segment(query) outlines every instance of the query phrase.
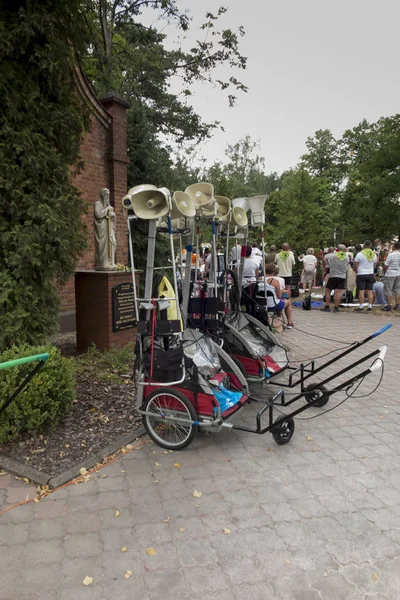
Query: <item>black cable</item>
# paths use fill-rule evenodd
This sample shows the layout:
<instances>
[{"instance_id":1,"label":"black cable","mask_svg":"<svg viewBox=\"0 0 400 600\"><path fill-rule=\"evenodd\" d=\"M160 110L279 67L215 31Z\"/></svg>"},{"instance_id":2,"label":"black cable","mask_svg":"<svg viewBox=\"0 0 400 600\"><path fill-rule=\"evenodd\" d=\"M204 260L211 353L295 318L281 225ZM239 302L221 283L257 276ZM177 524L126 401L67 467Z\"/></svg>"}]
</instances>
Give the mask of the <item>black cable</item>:
<instances>
[{"instance_id":1,"label":"black cable","mask_svg":"<svg viewBox=\"0 0 400 600\"><path fill-rule=\"evenodd\" d=\"M358 342L354 342L350 343L346 341L332 339L332 338L325 337L316 335L317 334L312 334L306 331L304 331L296 327L296 331L298 331L307 335L321 339L325 340L326 341L330 341L341 344L347 345L351 346L350 345L357 343Z\"/></svg>"}]
</instances>

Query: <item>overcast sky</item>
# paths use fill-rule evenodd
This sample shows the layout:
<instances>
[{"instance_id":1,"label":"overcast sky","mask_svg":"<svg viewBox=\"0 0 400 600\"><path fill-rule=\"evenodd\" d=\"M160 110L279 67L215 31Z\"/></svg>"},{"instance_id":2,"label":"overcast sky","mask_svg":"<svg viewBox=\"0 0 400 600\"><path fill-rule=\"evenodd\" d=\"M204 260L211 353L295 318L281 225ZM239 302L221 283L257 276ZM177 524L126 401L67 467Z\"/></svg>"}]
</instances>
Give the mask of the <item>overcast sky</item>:
<instances>
[{"instance_id":1,"label":"overcast sky","mask_svg":"<svg viewBox=\"0 0 400 600\"><path fill-rule=\"evenodd\" d=\"M205 34L196 29L203 21L206 10L216 11L221 4L230 8L221 20L221 24L234 30L241 24L247 33L240 43L241 53L248 57L247 69L234 74L250 88L247 94L239 93L236 108L229 109L226 94L208 85L197 86L192 100L195 110L206 120L220 120L226 132L217 132L211 142L201 148L209 163L222 158L226 145L234 143L247 134L260 141L261 153L265 158L268 171L280 171L295 165L304 151L306 138L320 128L329 128L337 138L348 128L353 127L364 118L371 121L399 112L400 81L399 76L399 29L400 3L396 0L339 0L332 2L316 0L178 0L179 8L190 8L194 21L191 35L199 39ZM173 38L173 28L168 27L164 30ZM225 76L231 75L226 69Z\"/></svg>"}]
</instances>

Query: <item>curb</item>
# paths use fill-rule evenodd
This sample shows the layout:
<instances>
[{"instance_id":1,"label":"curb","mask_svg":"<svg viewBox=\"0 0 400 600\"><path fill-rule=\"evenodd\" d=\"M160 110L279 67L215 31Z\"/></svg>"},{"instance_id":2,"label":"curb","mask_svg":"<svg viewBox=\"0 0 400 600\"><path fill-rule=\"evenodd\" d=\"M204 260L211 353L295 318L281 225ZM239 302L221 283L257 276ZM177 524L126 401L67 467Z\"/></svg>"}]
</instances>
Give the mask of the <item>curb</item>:
<instances>
[{"instance_id":1,"label":"curb","mask_svg":"<svg viewBox=\"0 0 400 600\"><path fill-rule=\"evenodd\" d=\"M41 485L48 485L51 490L67 483L80 475L80 469L83 467L88 470L124 446L133 442L144 435L147 431L142 427L137 430L118 439L110 445L100 449L83 461L78 463L69 469L59 475L53 476L49 474L35 469L30 466L0 454L0 468L16 476L29 479L32 482Z\"/></svg>"}]
</instances>

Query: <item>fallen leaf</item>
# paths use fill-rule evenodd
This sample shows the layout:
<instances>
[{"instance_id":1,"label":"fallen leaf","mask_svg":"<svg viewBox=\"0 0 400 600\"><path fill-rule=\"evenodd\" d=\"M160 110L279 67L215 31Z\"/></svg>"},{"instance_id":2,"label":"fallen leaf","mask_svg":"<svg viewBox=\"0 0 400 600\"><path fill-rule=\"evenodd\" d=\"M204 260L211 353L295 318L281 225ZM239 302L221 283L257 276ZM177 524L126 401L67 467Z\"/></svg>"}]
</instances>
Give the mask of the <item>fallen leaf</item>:
<instances>
[{"instance_id":1,"label":"fallen leaf","mask_svg":"<svg viewBox=\"0 0 400 600\"><path fill-rule=\"evenodd\" d=\"M152 482L155 484L158 484L159 482L160 481L156 479Z\"/></svg>"},{"instance_id":2,"label":"fallen leaf","mask_svg":"<svg viewBox=\"0 0 400 600\"><path fill-rule=\"evenodd\" d=\"M378 576L376 572L374 572L372 578L372 580L376 583L378 580Z\"/></svg>"},{"instance_id":3,"label":"fallen leaf","mask_svg":"<svg viewBox=\"0 0 400 600\"><path fill-rule=\"evenodd\" d=\"M87 473L87 469L85 467L81 467L79 471L82 476L86 474Z\"/></svg>"},{"instance_id":4,"label":"fallen leaf","mask_svg":"<svg viewBox=\"0 0 400 600\"><path fill-rule=\"evenodd\" d=\"M70 446L70 444L65 444L65 448L69 448Z\"/></svg>"},{"instance_id":5,"label":"fallen leaf","mask_svg":"<svg viewBox=\"0 0 400 600\"><path fill-rule=\"evenodd\" d=\"M192 496L196 498L199 498L203 495L202 492L200 492L196 490L195 490L192 495Z\"/></svg>"},{"instance_id":6,"label":"fallen leaf","mask_svg":"<svg viewBox=\"0 0 400 600\"><path fill-rule=\"evenodd\" d=\"M120 512L117 510L115 514L115 516L116 518L120 516Z\"/></svg>"},{"instance_id":7,"label":"fallen leaf","mask_svg":"<svg viewBox=\"0 0 400 600\"><path fill-rule=\"evenodd\" d=\"M129 451L135 450L134 449L134 445L132 444L127 444L126 446L126 450Z\"/></svg>"},{"instance_id":8,"label":"fallen leaf","mask_svg":"<svg viewBox=\"0 0 400 600\"><path fill-rule=\"evenodd\" d=\"M287 564L291 564L291 561L288 559L284 559L284 562Z\"/></svg>"},{"instance_id":9,"label":"fallen leaf","mask_svg":"<svg viewBox=\"0 0 400 600\"><path fill-rule=\"evenodd\" d=\"M231 534L232 533L230 529L228 528L224 528L223 531L224 534L227 535Z\"/></svg>"},{"instance_id":10,"label":"fallen leaf","mask_svg":"<svg viewBox=\"0 0 400 600\"><path fill-rule=\"evenodd\" d=\"M98 477L102 478L106 478L107 476L107 474L103 474Z\"/></svg>"},{"instance_id":11,"label":"fallen leaf","mask_svg":"<svg viewBox=\"0 0 400 600\"><path fill-rule=\"evenodd\" d=\"M179 533L181 533L185 531L185 529L186 528L182 527L179 529Z\"/></svg>"},{"instance_id":12,"label":"fallen leaf","mask_svg":"<svg viewBox=\"0 0 400 600\"><path fill-rule=\"evenodd\" d=\"M196 508L200 508L200 505L196 504L195 506Z\"/></svg>"},{"instance_id":13,"label":"fallen leaf","mask_svg":"<svg viewBox=\"0 0 400 600\"><path fill-rule=\"evenodd\" d=\"M326 576L328 575L326 571L324 573L324 577L328 577Z\"/></svg>"},{"instance_id":14,"label":"fallen leaf","mask_svg":"<svg viewBox=\"0 0 400 600\"><path fill-rule=\"evenodd\" d=\"M34 502L37 503L41 502L40 501L38 498L34 498Z\"/></svg>"},{"instance_id":15,"label":"fallen leaf","mask_svg":"<svg viewBox=\"0 0 400 600\"><path fill-rule=\"evenodd\" d=\"M126 579L130 579L128 578L132 575L132 571L129 570L128 569L124 575L124 578Z\"/></svg>"},{"instance_id":16,"label":"fallen leaf","mask_svg":"<svg viewBox=\"0 0 400 600\"><path fill-rule=\"evenodd\" d=\"M313 438L310 436L308 436L306 437L307 441L312 441Z\"/></svg>"},{"instance_id":17,"label":"fallen leaf","mask_svg":"<svg viewBox=\"0 0 400 600\"><path fill-rule=\"evenodd\" d=\"M24 479L23 477L23 480L25 484L29 484L30 482L30 480L29 479L25 477Z\"/></svg>"},{"instance_id":18,"label":"fallen leaf","mask_svg":"<svg viewBox=\"0 0 400 600\"><path fill-rule=\"evenodd\" d=\"M146 554L150 555L151 556L157 555L156 554L156 550L154 548L150 547L146 549Z\"/></svg>"},{"instance_id":19,"label":"fallen leaf","mask_svg":"<svg viewBox=\"0 0 400 600\"><path fill-rule=\"evenodd\" d=\"M162 465L160 463L156 462L155 461L155 466L159 467Z\"/></svg>"},{"instance_id":20,"label":"fallen leaf","mask_svg":"<svg viewBox=\"0 0 400 600\"><path fill-rule=\"evenodd\" d=\"M165 450L163 453L167 455L168 454L168 450Z\"/></svg>"},{"instance_id":21,"label":"fallen leaf","mask_svg":"<svg viewBox=\"0 0 400 600\"><path fill-rule=\"evenodd\" d=\"M123 546L121 549L121 553L122 551L123 553L127 551L127 547Z\"/></svg>"},{"instance_id":22,"label":"fallen leaf","mask_svg":"<svg viewBox=\"0 0 400 600\"><path fill-rule=\"evenodd\" d=\"M168 523L170 519L169 515L167 518L162 521L164 523Z\"/></svg>"},{"instance_id":23,"label":"fallen leaf","mask_svg":"<svg viewBox=\"0 0 400 600\"><path fill-rule=\"evenodd\" d=\"M83 581L83 585L87 586L89 585L93 582L93 578L89 576L86 576Z\"/></svg>"},{"instance_id":24,"label":"fallen leaf","mask_svg":"<svg viewBox=\"0 0 400 600\"><path fill-rule=\"evenodd\" d=\"M175 462L174 467L179 468L181 467L180 463L176 463Z\"/></svg>"}]
</instances>

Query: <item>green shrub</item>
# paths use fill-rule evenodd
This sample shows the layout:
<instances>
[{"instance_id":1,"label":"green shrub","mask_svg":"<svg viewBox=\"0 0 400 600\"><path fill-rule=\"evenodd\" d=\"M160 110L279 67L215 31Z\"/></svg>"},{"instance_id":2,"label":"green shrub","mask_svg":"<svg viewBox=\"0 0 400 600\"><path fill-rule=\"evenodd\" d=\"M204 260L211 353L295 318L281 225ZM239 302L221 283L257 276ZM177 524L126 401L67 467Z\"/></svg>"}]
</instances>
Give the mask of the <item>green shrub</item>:
<instances>
[{"instance_id":1,"label":"green shrub","mask_svg":"<svg viewBox=\"0 0 400 600\"><path fill-rule=\"evenodd\" d=\"M35 434L47 428L54 427L66 414L70 408L75 397L74 386L75 382L73 362L69 359L61 357L60 351L54 347L35 347L26 345L9 349L0 354L0 362L4 362L18 358L49 352L50 356L46 363L5 411L0 414L0 444L17 439L24 432ZM24 378L34 367L38 363L32 363L0 371L0 407L17 388Z\"/></svg>"}]
</instances>

